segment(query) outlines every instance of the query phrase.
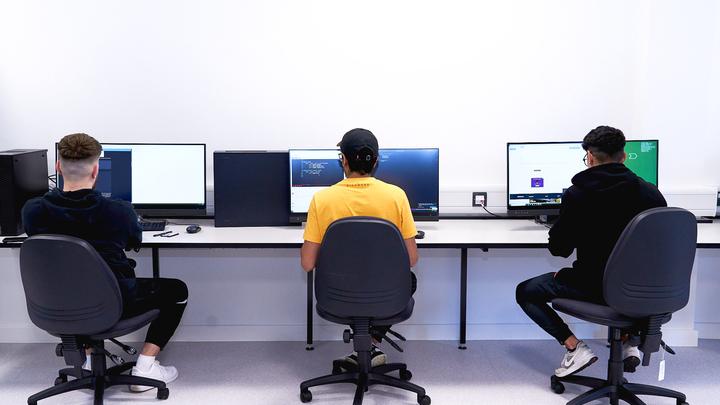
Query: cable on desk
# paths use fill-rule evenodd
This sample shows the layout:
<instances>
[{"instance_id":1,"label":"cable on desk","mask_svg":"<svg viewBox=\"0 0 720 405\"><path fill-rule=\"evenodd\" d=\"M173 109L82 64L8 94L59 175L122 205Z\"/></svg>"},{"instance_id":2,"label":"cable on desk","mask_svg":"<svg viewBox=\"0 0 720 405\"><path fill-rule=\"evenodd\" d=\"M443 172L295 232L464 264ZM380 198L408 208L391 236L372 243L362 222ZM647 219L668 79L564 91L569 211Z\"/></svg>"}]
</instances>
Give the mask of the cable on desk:
<instances>
[{"instance_id":1,"label":"cable on desk","mask_svg":"<svg viewBox=\"0 0 720 405\"><path fill-rule=\"evenodd\" d=\"M505 218L501 216L491 212L487 209L485 205L480 205L487 213L494 217L499 218Z\"/></svg>"}]
</instances>

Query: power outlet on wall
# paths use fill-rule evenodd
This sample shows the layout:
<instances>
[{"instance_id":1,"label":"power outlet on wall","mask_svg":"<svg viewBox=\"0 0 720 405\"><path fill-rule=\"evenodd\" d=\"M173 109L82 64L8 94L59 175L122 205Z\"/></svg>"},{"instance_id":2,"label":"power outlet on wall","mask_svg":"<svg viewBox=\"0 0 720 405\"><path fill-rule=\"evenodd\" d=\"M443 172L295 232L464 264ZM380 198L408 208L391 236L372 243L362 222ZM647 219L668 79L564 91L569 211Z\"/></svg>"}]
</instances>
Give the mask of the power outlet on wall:
<instances>
[{"instance_id":1,"label":"power outlet on wall","mask_svg":"<svg viewBox=\"0 0 720 405\"><path fill-rule=\"evenodd\" d=\"M486 207L487 205L487 192L473 192L472 195L472 206L475 207Z\"/></svg>"}]
</instances>

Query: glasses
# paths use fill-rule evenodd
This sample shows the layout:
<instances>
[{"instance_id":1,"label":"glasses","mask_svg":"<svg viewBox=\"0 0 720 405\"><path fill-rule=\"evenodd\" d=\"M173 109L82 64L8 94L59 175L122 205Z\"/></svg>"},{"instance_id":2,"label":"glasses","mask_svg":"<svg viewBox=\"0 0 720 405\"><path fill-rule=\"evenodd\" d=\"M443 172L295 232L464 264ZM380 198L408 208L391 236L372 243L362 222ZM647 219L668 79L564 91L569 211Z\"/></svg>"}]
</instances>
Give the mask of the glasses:
<instances>
[{"instance_id":1,"label":"glasses","mask_svg":"<svg viewBox=\"0 0 720 405\"><path fill-rule=\"evenodd\" d=\"M338 158L341 162L343 159L343 155L342 153L338 153Z\"/></svg>"}]
</instances>

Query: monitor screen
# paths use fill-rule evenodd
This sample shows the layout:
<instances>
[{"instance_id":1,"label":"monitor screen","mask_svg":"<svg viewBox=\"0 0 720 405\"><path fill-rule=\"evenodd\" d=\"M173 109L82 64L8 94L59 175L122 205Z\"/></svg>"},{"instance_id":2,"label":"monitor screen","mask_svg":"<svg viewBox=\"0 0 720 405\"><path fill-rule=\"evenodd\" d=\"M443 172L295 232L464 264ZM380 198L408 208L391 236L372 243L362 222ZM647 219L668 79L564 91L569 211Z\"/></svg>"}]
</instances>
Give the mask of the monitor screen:
<instances>
[{"instance_id":1,"label":"monitor screen","mask_svg":"<svg viewBox=\"0 0 720 405\"><path fill-rule=\"evenodd\" d=\"M205 144L124 144L104 143L99 165L99 173L95 188L106 197L130 201L139 213L166 215L198 214L206 208L206 179ZM58 175L58 185L62 188L62 178Z\"/></svg>"},{"instance_id":2,"label":"monitor screen","mask_svg":"<svg viewBox=\"0 0 720 405\"><path fill-rule=\"evenodd\" d=\"M507 143L507 164L508 210L535 209L558 209L561 202L562 193L570 186L572 177L577 173L586 169L583 159L585 153L580 142L555 142L551 143Z\"/></svg>"},{"instance_id":3,"label":"monitor screen","mask_svg":"<svg viewBox=\"0 0 720 405\"><path fill-rule=\"evenodd\" d=\"M625 151L627 155L625 165L636 174L644 180L657 186L658 184L658 152L659 140L631 140L626 142Z\"/></svg>"},{"instance_id":4,"label":"monitor screen","mask_svg":"<svg viewBox=\"0 0 720 405\"><path fill-rule=\"evenodd\" d=\"M519 212L523 214L547 210L551 211L559 209L562 193L572 185L572 176L587 169L583 161L586 152L582 148L582 142L548 142L546 143L507 143L507 185L508 195L507 206L510 213ZM627 157L625 165L643 179L653 184L658 185L658 140L630 140L626 142Z\"/></svg>"},{"instance_id":5,"label":"monitor screen","mask_svg":"<svg viewBox=\"0 0 720 405\"><path fill-rule=\"evenodd\" d=\"M312 150L289 150L290 170L290 208L291 214L307 214L313 196L316 192L339 182L345 177L339 159L339 150L329 149L318 149Z\"/></svg>"},{"instance_id":6,"label":"monitor screen","mask_svg":"<svg viewBox=\"0 0 720 405\"><path fill-rule=\"evenodd\" d=\"M425 149L380 149L378 165L374 175L377 179L398 186L404 190L408 198L413 215L416 220L431 219L437 219L439 212L439 148L427 148Z\"/></svg>"},{"instance_id":7,"label":"monitor screen","mask_svg":"<svg viewBox=\"0 0 720 405\"><path fill-rule=\"evenodd\" d=\"M378 179L398 186L404 190L407 195L415 220L434 220L438 219L439 195L439 150L435 148L426 149L380 149L377 169L374 175ZM306 214L314 193L340 181L345 177L338 158L340 151L335 149L324 150L289 150L290 168L290 203L293 220L297 219L295 214Z\"/></svg>"}]
</instances>

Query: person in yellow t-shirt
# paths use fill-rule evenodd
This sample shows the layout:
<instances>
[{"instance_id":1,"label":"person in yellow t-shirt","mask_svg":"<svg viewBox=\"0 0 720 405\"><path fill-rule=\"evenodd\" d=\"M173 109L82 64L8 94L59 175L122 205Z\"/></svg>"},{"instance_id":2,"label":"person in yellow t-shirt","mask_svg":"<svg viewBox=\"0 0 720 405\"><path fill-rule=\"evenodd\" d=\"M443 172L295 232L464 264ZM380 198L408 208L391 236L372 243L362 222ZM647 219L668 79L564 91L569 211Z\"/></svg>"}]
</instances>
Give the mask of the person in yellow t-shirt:
<instances>
[{"instance_id":1,"label":"person in yellow t-shirt","mask_svg":"<svg viewBox=\"0 0 720 405\"><path fill-rule=\"evenodd\" d=\"M356 128L346 133L338 145L341 151L340 159L345 175L345 179L334 185L315 194L310 204L304 235L304 243L301 250L301 266L307 273L315 268L319 248L327 229L332 222L339 219L354 216L368 216L381 218L389 221L396 225L405 241L410 260L410 266L414 267L419 259L415 237L417 233L407 196L401 188L376 179L372 175L377 165L379 153L378 141L372 132L365 129ZM386 355L374 346L371 356L373 368L386 363ZM390 328L381 328L377 327L372 330L375 343L379 343ZM357 364L357 354L353 353L345 358L346 362ZM415 274L411 272L412 282L412 293L416 291L417 281Z\"/></svg>"}]
</instances>

